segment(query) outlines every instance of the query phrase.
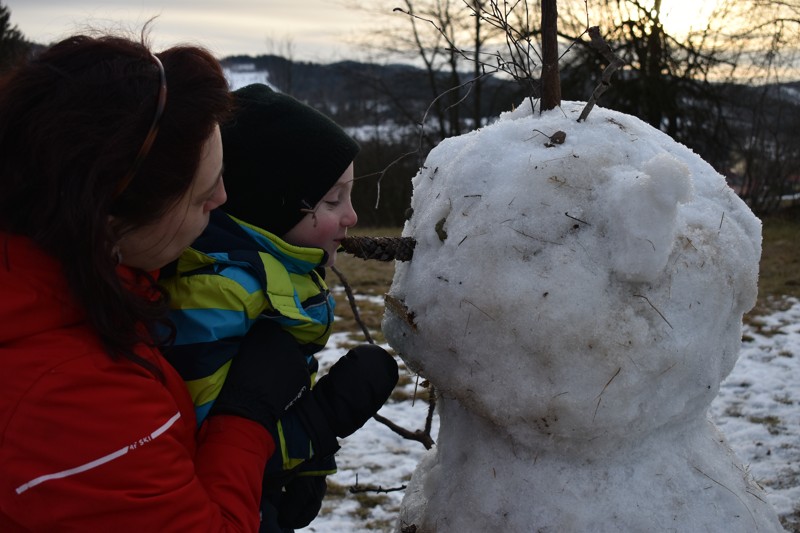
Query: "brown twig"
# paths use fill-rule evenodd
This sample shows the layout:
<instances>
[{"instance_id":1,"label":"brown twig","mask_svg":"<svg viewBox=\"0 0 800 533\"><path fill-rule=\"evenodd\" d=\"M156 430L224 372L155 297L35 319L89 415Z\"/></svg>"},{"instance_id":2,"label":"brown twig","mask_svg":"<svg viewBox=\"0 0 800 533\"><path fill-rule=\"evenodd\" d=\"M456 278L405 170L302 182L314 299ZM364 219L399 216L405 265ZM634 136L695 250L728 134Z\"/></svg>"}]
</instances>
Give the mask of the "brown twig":
<instances>
[{"instance_id":1,"label":"brown twig","mask_svg":"<svg viewBox=\"0 0 800 533\"><path fill-rule=\"evenodd\" d=\"M360 326L366 339L369 344L374 344L374 341L371 336L368 329L362 320L355 299L353 292L344 274L334 266L331 266L331 270L337 275L342 283L356 323Z\"/></svg>"},{"instance_id":2,"label":"brown twig","mask_svg":"<svg viewBox=\"0 0 800 533\"><path fill-rule=\"evenodd\" d=\"M411 431L396 424L390 420L378 414L374 415L375 420L385 425L397 434L409 440L419 441L427 449L431 449L435 443L430 435L430 431L426 423L426 428L423 430L417 430Z\"/></svg>"},{"instance_id":3,"label":"brown twig","mask_svg":"<svg viewBox=\"0 0 800 533\"><path fill-rule=\"evenodd\" d=\"M593 421L594 420L599 409L603 394L613 380L619 375L621 371L621 366L607 382L600 393L597 397L597 402L593 417Z\"/></svg>"},{"instance_id":4,"label":"brown twig","mask_svg":"<svg viewBox=\"0 0 800 533\"><path fill-rule=\"evenodd\" d=\"M605 40L601 37L599 27L595 26L588 29L592 45L605 57L609 64L603 71L600 83L598 84L577 121L581 122L586 119L599 98L611 85L611 78L615 72L626 63L616 55Z\"/></svg>"},{"instance_id":5,"label":"brown twig","mask_svg":"<svg viewBox=\"0 0 800 533\"><path fill-rule=\"evenodd\" d=\"M389 488L384 489L383 487L379 486L369 485L363 486L359 485L358 480L358 474L356 474L356 483L348 489L351 494L371 492L378 493L385 493L401 491L407 488L404 484L399 487Z\"/></svg>"},{"instance_id":6,"label":"brown twig","mask_svg":"<svg viewBox=\"0 0 800 533\"><path fill-rule=\"evenodd\" d=\"M583 220L573 216L569 215L569 213L567 212L563 213L569 218L576 221L584 224L588 226L591 226L591 224Z\"/></svg>"},{"instance_id":7,"label":"brown twig","mask_svg":"<svg viewBox=\"0 0 800 533\"><path fill-rule=\"evenodd\" d=\"M412 330L416 330L415 317L414 313L409 310L403 301L389 294L384 294L384 300L385 308L392 312L404 321Z\"/></svg>"},{"instance_id":8,"label":"brown twig","mask_svg":"<svg viewBox=\"0 0 800 533\"><path fill-rule=\"evenodd\" d=\"M436 391L435 386L431 384L429 387L429 394L428 411L424 428L424 433L430 437L430 435L432 428L432 422L435 411L437 401L436 400ZM431 444L435 444L432 438L430 440Z\"/></svg>"},{"instance_id":9,"label":"brown twig","mask_svg":"<svg viewBox=\"0 0 800 533\"><path fill-rule=\"evenodd\" d=\"M650 306L665 322L672 329L674 329L670 322L666 319L666 317L654 306L646 296L637 294L635 294L632 296L644 299Z\"/></svg>"},{"instance_id":10,"label":"brown twig","mask_svg":"<svg viewBox=\"0 0 800 533\"><path fill-rule=\"evenodd\" d=\"M753 513L741 497L737 493L727 486L719 481L715 479L705 472L693 464L691 466L699 473L708 479L729 492L734 495L748 512L755 525L757 525Z\"/></svg>"}]
</instances>

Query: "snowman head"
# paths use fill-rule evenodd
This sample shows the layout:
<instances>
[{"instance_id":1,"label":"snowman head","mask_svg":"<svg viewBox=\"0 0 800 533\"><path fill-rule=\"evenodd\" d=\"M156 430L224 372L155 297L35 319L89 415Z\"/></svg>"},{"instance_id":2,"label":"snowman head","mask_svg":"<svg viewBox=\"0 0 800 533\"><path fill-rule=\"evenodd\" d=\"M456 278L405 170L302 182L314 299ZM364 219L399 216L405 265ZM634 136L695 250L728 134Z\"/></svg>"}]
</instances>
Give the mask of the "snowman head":
<instances>
[{"instance_id":1,"label":"snowman head","mask_svg":"<svg viewBox=\"0 0 800 533\"><path fill-rule=\"evenodd\" d=\"M596 108L586 123L575 121L583 106L566 102L562 108L534 116L523 107L481 130L445 141L432 151L414 181L413 214L403 232L417 241L412 261L397 265L383 326L387 338L408 364L433 382L445 397L456 398L467 408L501 427L528 428L528 435L589 440L608 435L633 434L684 419L702 416L737 357L742 314L754 305L760 248L760 223L719 174L687 148L631 116ZM565 143L553 146L543 134L565 131Z\"/></svg>"}]
</instances>

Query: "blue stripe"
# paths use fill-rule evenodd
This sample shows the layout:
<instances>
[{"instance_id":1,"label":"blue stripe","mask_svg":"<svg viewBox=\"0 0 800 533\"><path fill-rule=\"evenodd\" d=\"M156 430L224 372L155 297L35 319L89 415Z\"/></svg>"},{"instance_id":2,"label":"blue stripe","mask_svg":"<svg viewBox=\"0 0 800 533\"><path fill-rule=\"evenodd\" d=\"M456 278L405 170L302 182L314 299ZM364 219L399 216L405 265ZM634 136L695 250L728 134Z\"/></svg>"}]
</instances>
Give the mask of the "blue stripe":
<instances>
[{"instance_id":1,"label":"blue stripe","mask_svg":"<svg viewBox=\"0 0 800 533\"><path fill-rule=\"evenodd\" d=\"M306 322L296 319L288 318L282 315L273 315L271 314L267 317L280 325L285 328L294 326L298 326L306 324Z\"/></svg>"},{"instance_id":2,"label":"blue stripe","mask_svg":"<svg viewBox=\"0 0 800 533\"><path fill-rule=\"evenodd\" d=\"M221 276L232 280L240 285L250 294L265 290L254 271L254 266L247 262L231 260L227 252L211 253L202 252L215 260L215 273Z\"/></svg>"},{"instance_id":3,"label":"blue stripe","mask_svg":"<svg viewBox=\"0 0 800 533\"><path fill-rule=\"evenodd\" d=\"M170 319L175 323L176 331L175 345L216 341L231 337L240 337L245 335L252 322L243 310L227 310L212 308L205 309L186 309L170 313Z\"/></svg>"},{"instance_id":4,"label":"blue stripe","mask_svg":"<svg viewBox=\"0 0 800 533\"><path fill-rule=\"evenodd\" d=\"M197 420L197 424L198 428L208 415L209 412L215 401L213 400L201 405L195 407L195 412Z\"/></svg>"},{"instance_id":5,"label":"blue stripe","mask_svg":"<svg viewBox=\"0 0 800 533\"><path fill-rule=\"evenodd\" d=\"M307 307L303 307L295 292L295 297L296 303L299 309L303 310L303 314L315 322L320 324L327 325L333 321L333 308L335 304L332 297L331 297L327 303L323 302Z\"/></svg>"}]
</instances>

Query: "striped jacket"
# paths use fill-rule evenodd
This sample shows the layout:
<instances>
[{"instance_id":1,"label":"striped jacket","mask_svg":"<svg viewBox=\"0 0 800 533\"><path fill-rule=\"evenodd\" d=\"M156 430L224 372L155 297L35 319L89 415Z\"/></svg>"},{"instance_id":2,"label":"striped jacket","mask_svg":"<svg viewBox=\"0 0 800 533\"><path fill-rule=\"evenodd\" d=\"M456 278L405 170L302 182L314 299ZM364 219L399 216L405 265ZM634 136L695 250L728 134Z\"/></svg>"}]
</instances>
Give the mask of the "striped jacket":
<instances>
[{"instance_id":1,"label":"striped jacket","mask_svg":"<svg viewBox=\"0 0 800 533\"><path fill-rule=\"evenodd\" d=\"M334 317L334 300L325 282L323 264L328 260L324 250L290 245L272 234L236 219L220 210L215 210L205 231L178 260L162 272L161 284L171 296L171 319L177 328L174 343L164 354L185 379L195 405L198 424L206 417L224 382L232 358L237 352L241 339L256 320L273 319L294 336L307 360L312 377L319 367L314 354L324 347L329 337ZM311 455L310 443L298 420L286 414L279 424L276 440L283 454L283 469L290 469Z\"/></svg>"}]
</instances>

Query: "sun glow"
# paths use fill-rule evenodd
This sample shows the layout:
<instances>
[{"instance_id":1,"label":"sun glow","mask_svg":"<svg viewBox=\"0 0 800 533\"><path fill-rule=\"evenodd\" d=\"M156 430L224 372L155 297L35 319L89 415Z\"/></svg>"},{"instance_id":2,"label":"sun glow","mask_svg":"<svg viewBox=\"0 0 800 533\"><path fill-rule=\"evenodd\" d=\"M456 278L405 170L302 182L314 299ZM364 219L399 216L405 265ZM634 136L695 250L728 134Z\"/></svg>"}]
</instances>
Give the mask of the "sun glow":
<instances>
[{"instance_id":1,"label":"sun glow","mask_svg":"<svg viewBox=\"0 0 800 533\"><path fill-rule=\"evenodd\" d=\"M719 3L719 0L662 0L660 18L665 30L674 37L679 38L686 37L690 32L704 29L708 25L708 21L710 16Z\"/></svg>"}]
</instances>

